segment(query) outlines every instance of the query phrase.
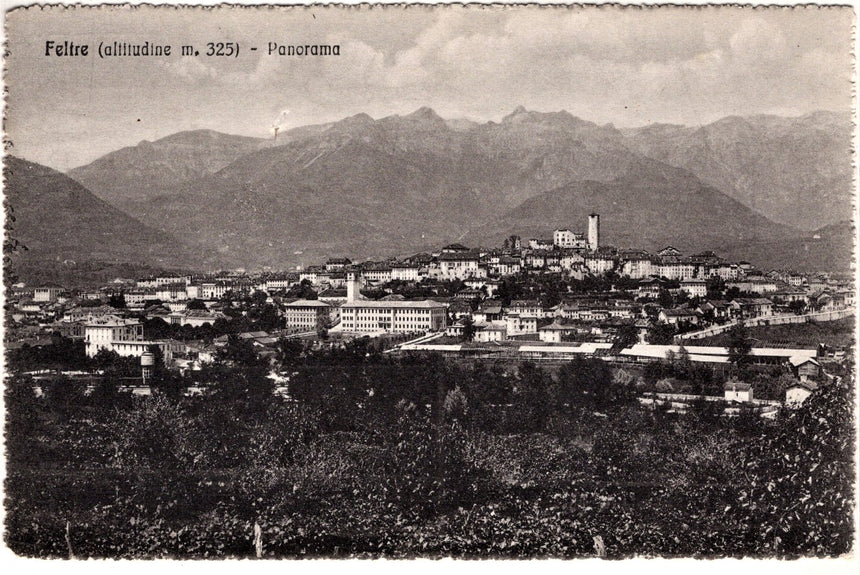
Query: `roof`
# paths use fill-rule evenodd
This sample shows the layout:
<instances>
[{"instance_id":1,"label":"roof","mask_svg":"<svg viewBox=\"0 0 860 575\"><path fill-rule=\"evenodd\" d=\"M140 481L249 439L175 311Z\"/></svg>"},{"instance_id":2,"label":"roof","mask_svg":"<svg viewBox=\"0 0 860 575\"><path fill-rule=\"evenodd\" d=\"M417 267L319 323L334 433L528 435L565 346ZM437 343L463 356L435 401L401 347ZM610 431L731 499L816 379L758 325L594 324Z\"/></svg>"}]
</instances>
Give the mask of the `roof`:
<instances>
[{"instance_id":1,"label":"roof","mask_svg":"<svg viewBox=\"0 0 860 575\"><path fill-rule=\"evenodd\" d=\"M793 388L803 388L809 391L814 391L818 388L818 384L813 381L806 380L808 381L796 381L787 387L786 390L789 390Z\"/></svg>"},{"instance_id":2,"label":"roof","mask_svg":"<svg viewBox=\"0 0 860 575\"><path fill-rule=\"evenodd\" d=\"M806 363L810 362L815 365L820 366L819 362L818 362L812 357L807 356L803 356L797 355L799 356L793 356L789 358L789 362L795 367L797 367Z\"/></svg>"},{"instance_id":3,"label":"roof","mask_svg":"<svg viewBox=\"0 0 860 575\"><path fill-rule=\"evenodd\" d=\"M121 318L115 315L104 315L102 316L89 316L86 322L86 327L122 327L130 325L137 325L141 324L138 320Z\"/></svg>"},{"instance_id":4,"label":"roof","mask_svg":"<svg viewBox=\"0 0 860 575\"><path fill-rule=\"evenodd\" d=\"M748 391L752 388L751 384L742 382L735 381L731 381L724 384L724 391Z\"/></svg>"},{"instance_id":5,"label":"roof","mask_svg":"<svg viewBox=\"0 0 860 575\"><path fill-rule=\"evenodd\" d=\"M332 306L325 302L317 300L312 300L302 299L287 304L283 307L290 308L303 308L301 307L324 308L322 307L328 308Z\"/></svg>"},{"instance_id":6,"label":"roof","mask_svg":"<svg viewBox=\"0 0 860 575\"><path fill-rule=\"evenodd\" d=\"M604 343L584 342L577 345L554 346L542 345L524 345L519 347L519 352L546 353L569 353L592 354L601 349L610 349L613 344L609 343Z\"/></svg>"},{"instance_id":7,"label":"roof","mask_svg":"<svg viewBox=\"0 0 860 575\"><path fill-rule=\"evenodd\" d=\"M556 320L554 322L550 324L543 327L539 328L539 331L568 331L575 330L577 327L570 325L567 326L559 324Z\"/></svg>"},{"instance_id":8,"label":"roof","mask_svg":"<svg viewBox=\"0 0 860 575\"><path fill-rule=\"evenodd\" d=\"M358 300L344 303L340 308L380 308L403 309L444 309L447 307L445 304L429 300L413 301L385 301L363 300Z\"/></svg>"},{"instance_id":9,"label":"roof","mask_svg":"<svg viewBox=\"0 0 860 575\"><path fill-rule=\"evenodd\" d=\"M683 346L692 361L723 363L728 362L728 348L716 346ZM665 359L669 351L678 354L682 346L673 345L635 344L631 347L621 351L620 355L631 356L648 357L658 359ZM788 359L793 356L812 357L817 356L817 350L805 349L759 348L754 348L749 352L752 357L767 357Z\"/></svg>"},{"instance_id":10,"label":"roof","mask_svg":"<svg viewBox=\"0 0 860 575\"><path fill-rule=\"evenodd\" d=\"M441 261L478 261L479 259L478 254L466 252L450 253L452 252L443 252L437 257Z\"/></svg>"}]
</instances>

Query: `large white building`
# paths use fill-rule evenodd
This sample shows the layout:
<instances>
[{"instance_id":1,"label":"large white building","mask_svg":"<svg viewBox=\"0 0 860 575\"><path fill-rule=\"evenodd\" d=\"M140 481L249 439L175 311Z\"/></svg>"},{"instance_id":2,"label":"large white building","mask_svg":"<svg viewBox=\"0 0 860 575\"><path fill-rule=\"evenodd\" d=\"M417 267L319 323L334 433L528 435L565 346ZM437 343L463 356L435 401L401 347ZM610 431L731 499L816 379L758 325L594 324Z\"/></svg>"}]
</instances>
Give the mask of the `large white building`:
<instances>
[{"instance_id":1,"label":"large white building","mask_svg":"<svg viewBox=\"0 0 860 575\"><path fill-rule=\"evenodd\" d=\"M447 305L430 300L416 301L377 301L360 299L359 283L354 274L349 272L347 282L347 302L340 307L341 327L342 332L363 333L378 333L383 332L408 333L443 330L446 326L447 314Z\"/></svg>"},{"instance_id":2,"label":"large white building","mask_svg":"<svg viewBox=\"0 0 860 575\"><path fill-rule=\"evenodd\" d=\"M96 317L92 315L87 319L84 330L84 338L86 346L86 353L89 357L93 357L102 349L113 350L113 342L136 342L143 341L143 326L138 320L121 318L115 315L104 315Z\"/></svg>"},{"instance_id":3,"label":"large white building","mask_svg":"<svg viewBox=\"0 0 860 575\"><path fill-rule=\"evenodd\" d=\"M144 339L143 326L138 320L121 318L115 315L105 315L100 317L91 316L86 322L84 329L85 350L88 357L93 357L102 349L112 351L121 356L140 357L153 346L160 348L166 364L172 362L173 354L183 349L183 345L172 340L148 341Z\"/></svg>"}]
</instances>

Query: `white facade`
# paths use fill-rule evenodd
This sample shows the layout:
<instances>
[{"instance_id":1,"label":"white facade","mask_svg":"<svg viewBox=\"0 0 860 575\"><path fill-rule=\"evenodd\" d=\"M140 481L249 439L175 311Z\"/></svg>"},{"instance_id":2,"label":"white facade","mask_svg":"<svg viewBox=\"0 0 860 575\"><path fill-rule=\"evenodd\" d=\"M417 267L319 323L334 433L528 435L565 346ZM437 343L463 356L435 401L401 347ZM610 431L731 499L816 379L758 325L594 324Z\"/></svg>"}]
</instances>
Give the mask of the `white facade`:
<instances>
[{"instance_id":1,"label":"white facade","mask_svg":"<svg viewBox=\"0 0 860 575\"><path fill-rule=\"evenodd\" d=\"M688 279L682 281L680 285L680 289L686 292L690 297L705 297L707 294L707 283L702 280Z\"/></svg>"},{"instance_id":2,"label":"white facade","mask_svg":"<svg viewBox=\"0 0 860 575\"><path fill-rule=\"evenodd\" d=\"M582 234L578 234L568 229L558 229L553 231L553 242L555 246L562 248L572 248L583 249L587 247L587 243Z\"/></svg>"},{"instance_id":3,"label":"white facade","mask_svg":"<svg viewBox=\"0 0 860 575\"><path fill-rule=\"evenodd\" d=\"M613 270L615 267L615 261L610 257L590 255L585 257L584 263L589 272L595 275L603 274Z\"/></svg>"},{"instance_id":4,"label":"white facade","mask_svg":"<svg viewBox=\"0 0 860 575\"><path fill-rule=\"evenodd\" d=\"M84 339L86 347L86 353L88 357L93 357L102 349L114 350L114 344L121 342L136 342L143 341L143 326L136 320L120 318L114 315L106 315L98 317L91 317L87 320L84 330Z\"/></svg>"},{"instance_id":5,"label":"white facade","mask_svg":"<svg viewBox=\"0 0 860 575\"><path fill-rule=\"evenodd\" d=\"M341 306L341 328L344 332L369 333L391 332L396 333L411 333L429 331L438 331L445 328L446 322L446 306L441 303L427 300L423 301L370 301L356 300L347 302Z\"/></svg>"},{"instance_id":6,"label":"white facade","mask_svg":"<svg viewBox=\"0 0 860 575\"><path fill-rule=\"evenodd\" d=\"M633 279L642 279L650 277L653 273L652 263L650 258L638 258L626 260L621 264L620 274L623 276L627 276Z\"/></svg>"},{"instance_id":7,"label":"white facade","mask_svg":"<svg viewBox=\"0 0 860 575\"><path fill-rule=\"evenodd\" d=\"M391 279L394 280L410 282L415 282L419 281L419 270L418 266L404 266L396 265L391 267Z\"/></svg>"},{"instance_id":8,"label":"white facade","mask_svg":"<svg viewBox=\"0 0 860 575\"><path fill-rule=\"evenodd\" d=\"M325 322L331 320L331 314L332 306L324 302L317 300L299 300L285 305L284 314L286 327L291 328L306 328L310 330L316 329L320 322Z\"/></svg>"},{"instance_id":9,"label":"white facade","mask_svg":"<svg viewBox=\"0 0 860 575\"><path fill-rule=\"evenodd\" d=\"M39 287L34 289L33 301L37 303L46 303L55 301L63 289L59 287Z\"/></svg>"}]
</instances>

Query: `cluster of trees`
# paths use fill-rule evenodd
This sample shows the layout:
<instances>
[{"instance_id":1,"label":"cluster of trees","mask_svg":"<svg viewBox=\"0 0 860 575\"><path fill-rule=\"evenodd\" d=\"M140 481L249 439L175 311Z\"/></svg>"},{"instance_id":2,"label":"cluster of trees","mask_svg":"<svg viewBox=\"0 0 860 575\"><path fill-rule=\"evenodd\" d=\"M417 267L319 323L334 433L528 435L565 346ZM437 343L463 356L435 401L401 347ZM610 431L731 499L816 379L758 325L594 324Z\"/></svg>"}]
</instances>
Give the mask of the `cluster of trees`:
<instances>
[{"instance_id":1,"label":"cluster of trees","mask_svg":"<svg viewBox=\"0 0 860 575\"><path fill-rule=\"evenodd\" d=\"M267 363L246 343L232 336L217 363L180 383L202 388L196 397L172 392L170 374L156 370L156 390L149 398L112 394L109 384L86 395L75 382L52 382L38 398L29 377L12 375L6 385L8 468L6 542L17 554L45 557L201 557L253 555L255 524L262 534L264 556L570 556L594 555L594 536L601 536L608 556L651 555L837 555L849 551L852 542L853 410L850 379L821 389L795 412L782 413L770 424L749 413L730 420L703 409L677 414L640 408L633 395L635 377L598 360L576 360L553 372L528 362L507 370L496 364L463 364L435 356L390 357L369 339L315 352L292 340L281 340L275 357L290 380L290 399L275 394Z\"/></svg>"}]
</instances>

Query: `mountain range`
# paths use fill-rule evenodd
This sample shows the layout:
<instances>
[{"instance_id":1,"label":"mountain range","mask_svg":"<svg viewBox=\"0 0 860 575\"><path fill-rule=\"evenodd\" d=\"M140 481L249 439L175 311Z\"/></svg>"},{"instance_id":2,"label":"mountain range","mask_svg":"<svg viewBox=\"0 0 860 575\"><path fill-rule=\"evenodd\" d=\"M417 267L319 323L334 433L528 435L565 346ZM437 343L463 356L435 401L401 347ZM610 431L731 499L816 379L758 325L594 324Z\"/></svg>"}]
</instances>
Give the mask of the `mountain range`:
<instances>
[{"instance_id":1,"label":"mountain range","mask_svg":"<svg viewBox=\"0 0 860 575\"><path fill-rule=\"evenodd\" d=\"M427 107L408 115L374 119L364 113L329 124L304 126L265 140L204 131L186 132L122 149L67 173L79 184L78 195L88 190L130 218L110 225L131 226L136 232L108 249L97 241L93 257L160 257L172 266L231 265L282 267L319 262L327 256L382 257L432 249L456 240L490 247L514 232L524 237L550 236L555 226L583 230L587 213L600 212L603 238L616 246L656 249L670 243L683 250L717 249L734 258L751 259L745 252L758 253L760 266L819 268L829 252L850 254L835 264L849 265L852 235L832 240L845 249L813 242L811 230L850 219L851 185L850 119L828 111L790 119L767 116L725 119L700 128L660 125L625 131L579 119L566 112L542 113L519 108L498 122L447 121ZM799 246L782 251L783 262L769 256L775 251L755 246ZM7 199L15 209L31 195L21 190ZM62 241L45 253L71 253ZM49 181L65 190L71 185L55 175ZM6 188L22 185L13 178ZM86 255L85 242L76 255Z\"/></svg>"}]
</instances>

